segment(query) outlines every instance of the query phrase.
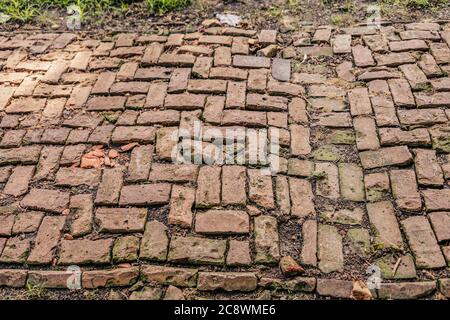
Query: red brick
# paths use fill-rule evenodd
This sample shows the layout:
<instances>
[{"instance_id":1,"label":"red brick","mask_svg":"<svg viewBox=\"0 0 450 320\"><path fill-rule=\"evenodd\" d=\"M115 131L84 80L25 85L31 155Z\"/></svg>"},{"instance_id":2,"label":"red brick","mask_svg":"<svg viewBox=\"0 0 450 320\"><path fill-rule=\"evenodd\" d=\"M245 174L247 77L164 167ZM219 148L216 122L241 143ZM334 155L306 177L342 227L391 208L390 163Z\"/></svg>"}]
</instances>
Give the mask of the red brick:
<instances>
[{"instance_id":1,"label":"red brick","mask_svg":"<svg viewBox=\"0 0 450 320\"><path fill-rule=\"evenodd\" d=\"M164 79L170 79L171 74L173 69L161 67L153 67L151 68L139 68L136 72L134 78L136 80L145 81L149 80Z\"/></svg>"},{"instance_id":2,"label":"red brick","mask_svg":"<svg viewBox=\"0 0 450 320\"><path fill-rule=\"evenodd\" d=\"M10 104L5 108L5 112L8 113L23 113L38 112L40 111L44 108L46 103L46 99L38 98L31 98L25 97L27 98L21 98L12 100Z\"/></svg>"},{"instance_id":3,"label":"red brick","mask_svg":"<svg viewBox=\"0 0 450 320\"><path fill-rule=\"evenodd\" d=\"M126 99L126 97L122 96L110 96L106 97L92 97L88 100L87 105L87 110L92 111L100 111L119 110L123 110Z\"/></svg>"},{"instance_id":4,"label":"red brick","mask_svg":"<svg viewBox=\"0 0 450 320\"><path fill-rule=\"evenodd\" d=\"M380 144L378 138L375 121L369 117L358 117L353 119L353 123L356 135L356 142L358 150L375 150L379 148Z\"/></svg>"},{"instance_id":5,"label":"red brick","mask_svg":"<svg viewBox=\"0 0 450 320\"><path fill-rule=\"evenodd\" d=\"M39 228L35 241L35 245L28 258L28 263L33 264L50 264L55 256L55 251L61 236L62 230L63 230L66 218L64 216L58 217L47 216L43 220Z\"/></svg>"},{"instance_id":6,"label":"red brick","mask_svg":"<svg viewBox=\"0 0 450 320\"><path fill-rule=\"evenodd\" d=\"M350 111L352 116L363 115L371 114L372 112L371 103L369 97L368 90L365 88L354 88L348 93L348 97L350 105Z\"/></svg>"},{"instance_id":7,"label":"red brick","mask_svg":"<svg viewBox=\"0 0 450 320\"><path fill-rule=\"evenodd\" d=\"M226 264L230 266L247 266L251 264L251 261L249 241L230 240L229 244L229 248L226 260Z\"/></svg>"},{"instance_id":8,"label":"red brick","mask_svg":"<svg viewBox=\"0 0 450 320\"><path fill-rule=\"evenodd\" d=\"M82 274L82 284L83 288L88 289L100 288L107 287L119 287L132 285L139 277L139 267L130 267L128 268L120 268L109 270L102 270L84 271Z\"/></svg>"},{"instance_id":9,"label":"red brick","mask_svg":"<svg viewBox=\"0 0 450 320\"><path fill-rule=\"evenodd\" d=\"M373 58L370 50L366 47L360 46L362 45L359 45L352 47L352 51L354 60L356 66L361 67L365 67L374 66L375 62Z\"/></svg>"},{"instance_id":10,"label":"red brick","mask_svg":"<svg viewBox=\"0 0 450 320\"><path fill-rule=\"evenodd\" d=\"M249 233L249 218L248 214L244 211L232 210L211 210L204 212L198 212L196 215L195 231L198 233L209 234L244 234Z\"/></svg>"},{"instance_id":11,"label":"red brick","mask_svg":"<svg viewBox=\"0 0 450 320\"><path fill-rule=\"evenodd\" d=\"M450 210L450 189L427 189L422 192L425 203L426 211L433 211Z\"/></svg>"},{"instance_id":12,"label":"red brick","mask_svg":"<svg viewBox=\"0 0 450 320\"><path fill-rule=\"evenodd\" d=\"M398 166L410 164L412 161L412 156L411 154L406 146L400 146L398 147L388 147L379 149L375 151L368 151L360 152L360 157L362 165L365 169L370 169L374 168L394 165L398 165Z\"/></svg>"},{"instance_id":13,"label":"red brick","mask_svg":"<svg viewBox=\"0 0 450 320\"><path fill-rule=\"evenodd\" d=\"M392 205L389 201L381 201L383 202L369 203L367 205L367 209L370 223L376 231L376 236L374 242L375 245L380 246L380 245L384 248L390 248L403 249L403 242L398 222L395 215L394 209Z\"/></svg>"},{"instance_id":14,"label":"red brick","mask_svg":"<svg viewBox=\"0 0 450 320\"><path fill-rule=\"evenodd\" d=\"M190 80L189 83L188 87L188 91L195 93L215 93L219 94L221 93L225 93L227 88L227 82L223 80Z\"/></svg>"},{"instance_id":15,"label":"red brick","mask_svg":"<svg viewBox=\"0 0 450 320\"><path fill-rule=\"evenodd\" d=\"M120 167L115 167L117 168L104 169L100 185L99 185L96 196L95 201L96 204L101 204L106 205L117 204L119 200L119 196L123 183L123 169Z\"/></svg>"},{"instance_id":16,"label":"red brick","mask_svg":"<svg viewBox=\"0 0 450 320\"><path fill-rule=\"evenodd\" d=\"M253 111L235 110L224 110L222 120L222 125L240 125L250 127L262 127L266 126L267 122L266 112Z\"/></svg>"},{"instance_id":17,"label":"red brick","mask_svg":"<svg viewBox=\"0 0 450 320\"><path fill-rule=\"evenodd\" d=\"M205 108L203 114L204 121L213 124L220 124L222 120L222 114L225 104L225 98L220 96L209 96L206 101Z\"/></svg>"},{"instance_id":18,"label":"red brick","mask_svg":"<svg viewBox=\"0 0 450 320\"><path fill-rule=\"evenodd\" d=\"M246 172L245 167L239 166L222 166L222 205L246 205Z\"/></svg>"},{"instance_id":19,"label":"red brick","mask_svg":"<svg viewBox=\"0 0 450 320\"><path fill-rule=\"evenodd\" d=\"M214 65L215 67L222 66L230 66L231 64L231 49L228 47L219 47L215 49L214 54Z\"/></svg>"},{"instance_id":20,"label":"red brick","mask_svg":"<svg viewBox=\"0 0 450 320\"><path fill-rule=\"evenodd\" d=\"M73 167L67 168L68 167L63 167L58 170L55 179L55 185L60 186L67 186L71 187L82 186L95 187L99 184L100 178L100 171L96 169L86 169Z\"/></svg>"},{"instance_id":21,"label":"red brick","mask_svg":"<svg viewBox=\"0 0 450 320\"><path fill-rule=\"evenodd\" d=\"M71 197L70 202L70 208L73 213L73 219L71 223L70 228L71 235L75 237L82 236L91 232L92 231L93 213L93 202L91 194L79 194Z\"/></svg>"},{"instance_id":22,"label":"red brick","mask_svg":"<svg viewBox=\"0 0 450 320\"><path fill-rule=\"evenodd\" d=\"M167 231L167 227L159 221L153 220L154 221L147 222L145 228L145 232L142 239L140 249L140 258L142 259L160 261L165 261L167 258L167 253L169 242Z\"/></svg>"},{"instance_id":23,"label":"red brick","mask_svg":"<svg viewBox=\"0 0 450 320\"><path fill-rule=\"evenodd\" d=\"M30 250L30 239L20 237L21 236L9 237L0 257L0 262L5 263L21 263L19 264L25 263Z\"/></svg>"},{"instance_id":24,"label":"red brick","mask_svg":"<svg viewBox=\"0 0 450 320\"><path fill-rule=\"evenodd\" d=\"M55 190L45 189L39 189L33 188L22 200L19 204L23 207L38 210L60 213L68 207L70 194L68 193Z\"/></svg>"},{"instance_id":25,"label":"red brick","mask_svg":"<svg viewBox=\"0 0 450 320\"><path fill-rule=\"evenodd\" d=\"M228 36L205 35L202 35L199 40L199 44L217 44L222 45L231 46L232 42L232 37Z\"/></svg>"},{"instance_id":26,"label":"red brick","mask_svg":"<svg viewBox=\"0 0 450 320\"><path fill-rule=\"evenodd\" d=\"M436 155L436 150L419 149L415 149L415 166L418 182L420 185L433 186L440 186L444 184L444 179L442 170L438 162Z\"/></svg>"},{"instance_id":27,"label":"red brick","mask_svg":"<svg viewBox=\"0 0 450 320\"><path fill-rule=\"evenodd\" d=\"M199 78L208 78L213 62L213 58L207 57L198 57L196 60L192 70L193 75L194 75Z\"/></svg>"},{"instance_id":28,"label":"red brick","mask_svg":"<svg viewBox=\"0 0 450 320\"><path fill-rule=\"evenodd\" d=\"M200 94L190 94L184 93L182 94L170 94L166 96L165 103L165 107L169 109L183 110L187 110L202 109L205 103L205 96Z\"/></svg>"},{"instance_id":29,"label":"red brick","mask_svg":"<svg viewBox=\"0 0 450 320\"><path fill-rule=\"evenodd\" d=\"M270 66L270 59L268 58L262 57L248 56L240 55L237 55L233 56L233 66L235 67L248 68L269 68Z\"/></svg>"},{"instance_id":30,"label":"red brick","mask_svg":"<svg viewBox=\"0 0 450 320\"><path fill-rule=\"evenodd\" d=\"M442 43L430 43L430 47L431 53L434 57L437 63L439 64L443 64L450 63L450 49L446 44Z\"/></svg>"},{"instance_id":31,"label":"red brick","mask_svg":"<svg viewBox=\"0 0 450 320\"><path fill-rule=\"evenodd\" d=\"M158 62L160 65L167 66L189 67L193 67L195 60L195 56L188 54L181 54L163 53L159 58Z\"/></svg>"},{"instance_id":32,"label":"red brick","mask_svg":"<svg viewBox=\"0 0 450 320\"><path fill-rule=\"evenodd\" d=\"M242 80L246 80L248 75L248 71L236 68L228 67L215 67L210 69L209 76L210 78L214 79L235 80L237 81Z\"/></svg>"},{"instance_id":33,"label":"red brick","mask_svg":"<svg viewBox=\"0 0 450 320\"><path fill-rule=\"evenodd\" d=\"M423 268L428 269L445 267L446 263L435 237L429 221L424 216L416 216L405 219L401 222L406 234L409 245L414 255L416 264L418 268Z\"/></svg>"},{"instance_id":34,"label":"red brick","mask_svg":"<svg viewBox=\"0 0 450 320\"><path fill-rule=\"evenodd\" d=\"M438 242L442 242L445 241L450 240L450 213L448 212L436 212L428 215Z\"/></svg>"},{"instance_id":35,"label":"red brick","mask_svg":"<svg viewBox=\"0 0 450 320\"><path fill-rule=\"evenodd\" d=\"M255 259L255 263L262 264L276 264L280 259L280 252L279 241L278 226L276 218L272 216L262 215L254 218L255 247L256 253Z\"/></svg>"},{"instance_id":36,"label":"red brick","mask_svg":"<svg viewBox=\"0 0 450 320\"><path fill-rule=\"evenodd\" d=\"M414 63L415 59L410 53L406 52L396 52L392 53L375 55L375 59L377 60L378 66L388 66L393 67L404 64L410 63Z\"/></svg>"},{"instance_id":37,"label":"red brick","mask_svg":"<svg viewBox=\"0 0 450 320\"><path fill-rule=\"evenodd\" d=\"M243 82L229 82L228 85L226 99L226 108L241 108L241 109L245 108L246 102L246 84Z\"/></svg>"},{"instance_id":38,"label":"red brick","mask_svg":"<svg viewBox=\"0 0 450 320\"><path fill-rule=\"evenodd\" d=\"M168 219L169 224L173 224L185 228L189 228L192 226L193 216L192 207L194 203L195 199L195 189L191 187L180 186L178 185L174 185L172 191L170 203L170 210L169 214Z\"/></svg>"},{"instance_id":39,"label":"red brick","mask_svg":"<svg viewBox=\"0 0 450 320\"><path fill-rule=\"evenodd\" d=\"M135 82L117 82L113 84L110 88L110 93L113 94L146 94L149 90L150 84L146 82L139 82L133 81Z\"/></svg>"},{"instance_id":40,"label":"red brick","mask_svg":"<svg viewBox=\"0 0 450 320\"><path fill-rule=\"evenodd\" d=\"M408 81L410 85L413 90L421 90L425 89L428 85L428 80L425 75L419 67L415 64L404 64L399 67L399 68L403 73L405 77Z\"/></svg>"},{"instance_id":41,"label":"red brick","mask_svg":"<svg viewBox=\"0 0 450 320\"><path fill-rule=\"evenodd\" d=\"M129 185L122 187L122 189L119 201L120 205L160 205L169 203L169 200L171 188L170 184L161 183L159 184L151 184L133 185Z\"/></svg>"},{"instance_id":42,"label":"red brick","mask_svg":"<svg viewBox=\"0 0 450 320\"><path fill-rule=\"evenodd\" d=\"M167 92L172 93L183 92L187 87L191 71L191 69L189 68L178 68L173 71L167 88Z\"/></svg>"},{"instance_id":43,"label":"red brick","mask_svg":"<svg viewBox=\"0 0 450 320\"><path fill-rule=\"evenodd\" d=\"M144 54L141 61L143 65L152 65L157 63L161 55L164 50L164 48L161 44L154 42L149 45L145 50Z\"/></svg>"},{"instance_id":44,"label":"red brick","mask_svg":"<svg viewBox=\"0 0 450 320\"><path fill-rule=\"evenodd\" d=\"M118 144L125 144L133 142L137 142L145 144L152 143L155 139L155 134L156 130L154 127L146 126L117 126L114 130L111 139L112 142Z\"/></svg>"},{"instance_id":45,"label":"red brick","mask_svg":"<svg viewBox=\"0 0 450 320\"><path fill-rule=\"evenodd\" d=\"M11 175L2 192L7 195L11 195L15 197L26 194L27 193L29 184L34 173L34 166L16 166L13 170Z\"/></svg>"},{"instance_id":46,"label":"red brick","mask_svg":"<svg viewBox=\"0 0 450 320\"><path fill-rule=\"evenodd\" d=\"M275 208L273 191L272 182L271 176L267 176L262 173L260 169L248 169L249 185L249 199L255 203L267 209L271 209Z\"/></svg>"},{"instance_id":47,"label":"red brick","mask_svg":"<svg viewBox=\"0 0 450 320\"><path fill-rule=\"evenodd\" d=\"M147 217L147 208L98 208L95 213L95 220L99 228L99 232L120 233L126 233L143 232L145 224Z\"/></svg>"},{"instance_id":48,"label":"red brick","mask_svg":"<svg viewBox=\"0 0 450 320\"><path fill-rule=\"evenodd\" d=\"M60 249L60 254L58 264L62 265L77 264L106 264L110 262L110 253L113 242L113 239L109 238L108 239L92 240L85 239L75 240L61 240Z\"/></svg>"},{"instance_id":49,"label":"red brick","mask_svg":"<svg viewBox=\"0 0 450 320\"><path fill-rule=\"evenodd\" d=\"M0 286L2 286L18 288L24 287L27 279L28 270L12 269L2 269L4 270L0 270Z\"/></svg>"},{"instance_id":50,"label":"red brick","mask_svg":"<svg viewBox=\"0 0 450 320\"><path fill-rule=\"evenodd\" d=\"M197 181L196 206L198 208L205 207L209 207L220 204L220 183L221 167L206 166L200 167L200 169Z\"/></svg>"},{"instance_id":51,"label":"red brick","mask_svg":"<svg viewBox=\"0 0 450 320\"><path fill-rule=\"evenodd\" d=\"M446 123L448 120L443 110L439 109L413 109L411 110L398 110L398 116L401 124L406 125L431 125L439 123Z\"/></svg>"},{"instance_id":52,"label":"red brick","mask_svg":"<svg viewBox=\"0 0 450 320\"><path fill-rule=\"evenodd\" d=\"M180 182L196 182L199 170L197 165L187 164L173 164L157 163L153 163L152 166L149 177L149 181L157 181Z\"/></svg>"},{"instance_id":53,"label":"red brick","mask_svg":"<svg viewBox=\"0 0 450 320\"><path fill-rule=\"evenodd\" d=\"M295 156L302 155L306 155L311 152L310 139L310 128L300 125L293 124L290 126L291 134L291 154Z\"/></svg>"},{"instance_id":54,"label":"red brick","mask_svg":"<svg viewBox=\"0 0 450 320\"><path fill-rule=\"evenodd\" d=\"M291 203L291 215L302 218L311 215L315 215L314 200L314 196L312 191L312 187L310 182L304 179L293 178L289 178L289 182Z\"/></svg>"},{"instance_id":55,"label":"red brick","mask_svg":"<svg viewBox=\"0 0 450 320\"><path fill-rule=\"evenodd\" d=\"M399 128L380 128L379 131L381 144L384 146L387 145L397 145L420 146L427 146L431 144L430 136L427 129L423 128L419 128L411 130L403 130Z\"/></svg>"}]
</instances>

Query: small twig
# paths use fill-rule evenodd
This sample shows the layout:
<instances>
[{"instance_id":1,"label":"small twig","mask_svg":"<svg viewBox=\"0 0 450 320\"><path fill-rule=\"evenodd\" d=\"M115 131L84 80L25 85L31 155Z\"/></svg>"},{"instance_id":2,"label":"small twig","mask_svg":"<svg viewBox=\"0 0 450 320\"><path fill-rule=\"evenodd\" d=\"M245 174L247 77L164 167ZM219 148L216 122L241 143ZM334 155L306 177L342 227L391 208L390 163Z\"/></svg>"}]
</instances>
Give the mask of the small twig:
<instances>
[{"instance_id":1,"label":"small twig","mask_svg":"<svg viewBox=\"0 0 450 320\"><path fill-rule=\"evenodd\" d=\"M399 257L395 265L394 266L393 272L392 276L395 276L396 273L398 268L399 268L400 263L402 259L402 257Z\"/></svg>"}]
</instances>

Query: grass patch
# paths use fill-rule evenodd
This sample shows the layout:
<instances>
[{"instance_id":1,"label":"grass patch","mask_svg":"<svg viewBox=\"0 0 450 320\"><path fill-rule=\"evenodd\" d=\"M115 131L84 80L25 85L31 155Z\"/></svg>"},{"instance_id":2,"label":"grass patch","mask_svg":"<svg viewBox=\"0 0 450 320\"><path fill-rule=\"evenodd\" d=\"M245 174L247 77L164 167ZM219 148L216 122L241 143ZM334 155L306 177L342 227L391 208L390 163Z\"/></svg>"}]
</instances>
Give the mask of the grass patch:
<instances>
[{"instance_id":1,"label":"grass patch","mask_svg":"<svg viewBox=\"0 0 450 320\"><path fill-rule=\"evenodd\" d=\"M13 21L25 22L29 21L35 17L43 15L50 10L54 9L65 11L67 16L74 14L74 12L67 12L68 8L74 5L78 7L77 12L79 11L80 17L82 22L86 17L96 17L111 11L120 11L124 12L128 10L131 3L135 2L147 7L150 13L156 13L160 14L175 10L184 8L193 2L190 0L0 0L0 13L6 14Z\"/></svg>"},{"instance_id":2,"label":"grass patch","mask_svg":"<svg viewBox=\"0 0 450 320\"><path fill-rule=\"evenodd\" d=\"M146 0L146 2L149 8L152 13L157 13L162 14L167 12L170 11L182 9L186 7L190 4L191 4L191 0Z\"/></svg>"},{"instance_id":3,"label":"grass patch","mask_svg":"<svg viewBox=\"0 0 450 320\"><path fill-rule=\"evenodd\" d=\"M45 287L43 283L33 283L29 281L27 281L23 295L22 299L33 300L39 300L45 298L46 292L46 291Z\"/></svg>"}]
</instances>

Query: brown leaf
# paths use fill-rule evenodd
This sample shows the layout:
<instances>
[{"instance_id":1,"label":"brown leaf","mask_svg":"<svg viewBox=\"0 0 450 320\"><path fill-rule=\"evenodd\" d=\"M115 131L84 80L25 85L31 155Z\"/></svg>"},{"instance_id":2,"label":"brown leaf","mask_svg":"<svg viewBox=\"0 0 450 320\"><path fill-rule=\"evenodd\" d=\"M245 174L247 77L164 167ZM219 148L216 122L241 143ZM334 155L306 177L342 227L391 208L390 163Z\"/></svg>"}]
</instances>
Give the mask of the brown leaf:
<instances>
[{"instance_id":1,"label":"brown leaf","mask_svg":"<svg viewBox=\"0 0 450 320\"><path fill-rule=\"evenodd\" d=\"M359 280L353 282L353 286L351 298L355 300L372 300L372 294L363 281Z\"/></svg>"}]
</instances>

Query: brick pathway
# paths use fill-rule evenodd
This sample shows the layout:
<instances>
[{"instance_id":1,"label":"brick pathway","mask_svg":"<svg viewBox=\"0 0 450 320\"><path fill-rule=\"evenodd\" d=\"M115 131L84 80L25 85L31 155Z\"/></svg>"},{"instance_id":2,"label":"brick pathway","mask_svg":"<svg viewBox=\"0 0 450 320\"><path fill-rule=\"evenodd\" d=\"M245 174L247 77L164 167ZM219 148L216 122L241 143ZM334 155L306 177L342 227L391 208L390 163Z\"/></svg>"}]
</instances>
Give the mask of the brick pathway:
<instances>
[{"instance_id":1,"label":"brick pathway","mask_svg":"<svg viewBox=\"0 0 450 320\"><path fill-rule=\"evenodd\" d=\"M323 296L348 298L359 293L357 280L370 281L368 270L379 266L382 280L372 297L389 298L450 297L450 77L450 24L414 23L380 28L357 27L340 30L308 27L294 34L281 34L273 30L250 30L212 26L198 33L162 35L124 34L98 39L95 35L22 33L0 34L0 286L20 288L27 282L51 288L66 288L72 274L65 270L70 265L81 266L83 289L111 287L124 292L130 299L216 298L316 298ZM204 158L203 165L172 162L173 147L199 123L204 132L194 137L205 148L226 129L239 133L231 159L243 154L243 163L218 163L213 156ZM280 152L263 161L251 162L245 136L278 132ZM279 166L271 176L264 170L277 162Z\"/></svg>"}]
</instances>

